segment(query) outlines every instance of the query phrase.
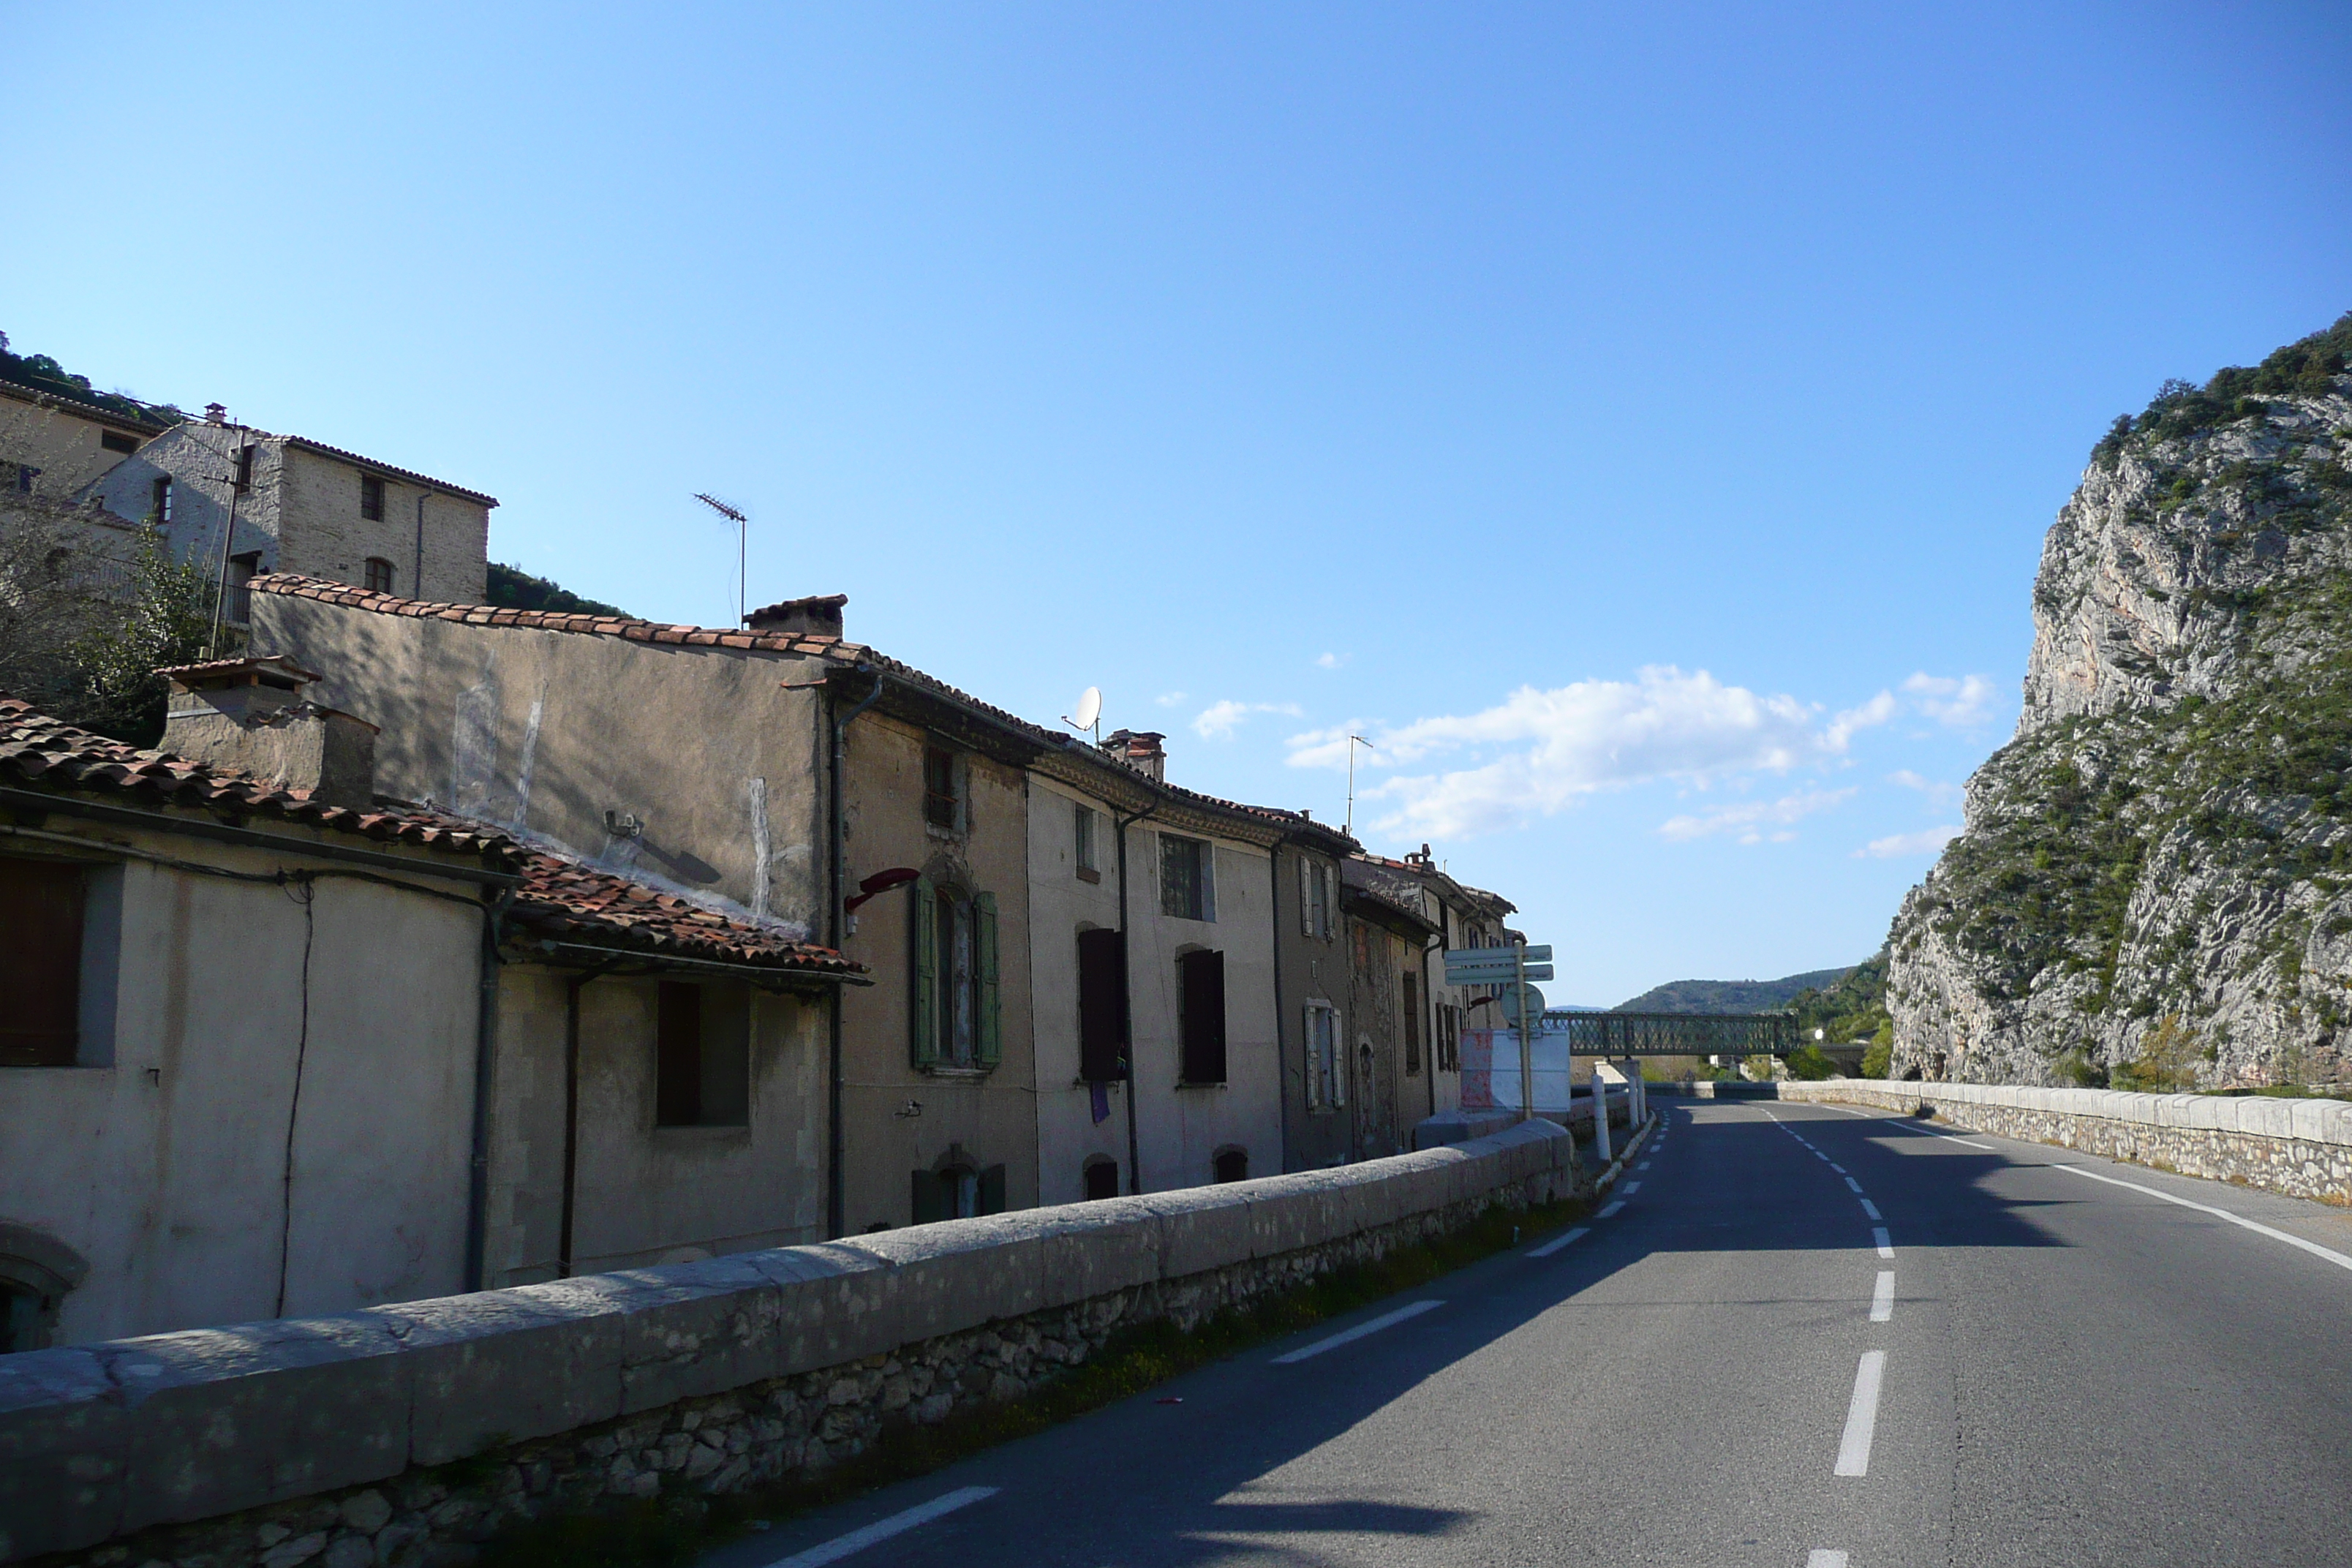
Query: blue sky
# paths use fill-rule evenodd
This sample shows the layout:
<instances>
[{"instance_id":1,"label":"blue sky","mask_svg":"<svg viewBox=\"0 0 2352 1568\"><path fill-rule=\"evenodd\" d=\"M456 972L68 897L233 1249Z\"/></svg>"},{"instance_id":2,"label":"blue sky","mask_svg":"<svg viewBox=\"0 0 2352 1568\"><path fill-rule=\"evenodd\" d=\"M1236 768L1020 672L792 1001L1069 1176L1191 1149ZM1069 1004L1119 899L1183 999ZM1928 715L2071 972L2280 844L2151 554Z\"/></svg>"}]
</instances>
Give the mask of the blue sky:
<instances>
[{"instance_id":1,"label":"blue sky","mask_svg":"<svg viewBox=\"0 0 2352 1568\"><path fill-rule=\"evenodd\" d=\"M100 383L345 446L500 496L492 553L653 618L723 623L734 611L733 540L688 498L710 489L750 508L751 600L846 591L851 635L1041 721L1099 684L1108 724L1167 731L1175 780L1215 794L1342 815L1344 735L1361 734L1357 824L1385 852L1431 842L1457 876L1507 893L1559 956L1554 1000L1610 1003L1670 977L1765 977L1864 957L1958 815L1956 786L2014 725L2039 542L2102 429L2166 378L2251 361L2352 308L2352 12L2323 5L545 7L178 9L10 5L0 329Z\"/></svg>"}]
</instances>

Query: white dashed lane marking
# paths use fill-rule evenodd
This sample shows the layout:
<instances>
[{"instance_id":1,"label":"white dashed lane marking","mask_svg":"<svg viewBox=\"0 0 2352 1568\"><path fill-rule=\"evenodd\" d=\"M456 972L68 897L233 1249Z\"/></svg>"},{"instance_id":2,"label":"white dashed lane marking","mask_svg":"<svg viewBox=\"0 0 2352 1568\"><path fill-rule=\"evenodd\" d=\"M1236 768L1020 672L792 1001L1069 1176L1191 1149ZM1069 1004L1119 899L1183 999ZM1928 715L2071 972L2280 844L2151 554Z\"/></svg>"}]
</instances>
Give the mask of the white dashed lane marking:
<instances>
[{"instance_id":1,"label":"white dashed lane marking","mask_svg":"<svg viewBox=\"0 0 2352 1568\"><path fill-rule=\"evenodd\" d=\"M976 1486L961 1489L804 1551L772 1562L767 1568L814 1568L838 1562L857 1552L969 1505L996 1495L1000 1488Z\"/></svg>"},{"instance_id":2,"label":"white dashed lane marking","mask_svg":"<svg viewBox=\"0 0 2352 1568\"><path fill-rule=\"evenodd\" d=\"M1354 1327L1274 1358L1271 1364L1294 1364L1358 1340L1444 1305L1442 1300L1424 1300L1376 1317Z\"/></svg>"},{"instance_id":3,"label":"white dashed lane marking","mask_svg":"<svg viewBox=\"0 0 2352 1568\"><path fill-rule=\"evenodd\" d=\"M1833 1473L1840 1477L1862 1477L1867 1474L1885 1362L1885 1351L1869 1351L1861 1357Z\"/></svg>"},{"instance_id":4,"label":"white dashed lane marking","mask_svg":"<svg viewBox=\"0 0 2352 1568\"><path fill-rule=\"evenodd\" d=\"M1568 1232L1562 1236L1530 1249L1528 1254L1528 1258L1539 1258L1549 1257L1570 1245L1590 1233L1588 1227L1578 1227Z\"/></svg>"},{"instance_id":5,"label":"white dashed lane marking","mask_svg":"<svg viewBox=\"0 0 2352 1568\"><path fill-rule=\"evenodd\" d=\"M1892 1270L1881 1270L1877 1272L1869 1320L1874 1322L1885 1322L1891 1321L1894 1300L1894 1274Z\"/></svg>"}]
</instances>

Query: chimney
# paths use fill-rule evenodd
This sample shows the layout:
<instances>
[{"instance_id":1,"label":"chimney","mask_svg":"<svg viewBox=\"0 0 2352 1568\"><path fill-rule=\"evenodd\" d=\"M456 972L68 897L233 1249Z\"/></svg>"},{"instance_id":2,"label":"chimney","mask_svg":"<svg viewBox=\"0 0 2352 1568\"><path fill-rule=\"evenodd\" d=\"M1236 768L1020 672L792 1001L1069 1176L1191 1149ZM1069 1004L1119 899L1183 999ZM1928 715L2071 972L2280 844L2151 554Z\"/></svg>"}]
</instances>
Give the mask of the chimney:
<instances>
[{"instance_id":1,"label":"chimney","mask_svg":"<svg viewBox=\"0 0 2352 1568\"><path fill-rule=\"evenodd\" d=\"M224 405L215 402L205 405L204 413L207 423L217 426L222 425L226 422L226 409Z\"/></svg>"},{"instance_id":2,"label":"chimney","mask_svg":"<svg viewBox=\"0 0 2352 1568\"><path fill-rule=\"evenodd\" d=\"M1133 731L1121 729L1107 738L1103 743L1104 749L1115 757L1150 777L1155 783L1165 783L1166 753L1163 743L1166 737L1160 732Z\"/></svg>"},{"instance_id":3,"label":"chimney","mask_svg":"<svg viewBox=\"0 0 2352 1568\"><path fill-rule=\"evenodd\" d=\"M783 634L797 634L838 638L844 636L844 609L847 601L847 595L803 596L749 611L745 617L746 627L753 631Z\"/></svg>"},{"instance_id":4,"label":"chimney","mask_svg":"<svg viewBox=\"0 0 2352 1568\"><path fill-rule=\"evenodd\" d=\"M320 804L364 809L373 805L373 754L377 728L349 714L302 699L302 688L321 679L282 656L227 659L159 670L171 683L162 749L212 766L240 771L293 790L306 790Z\"/></svg>"}]
</instances>

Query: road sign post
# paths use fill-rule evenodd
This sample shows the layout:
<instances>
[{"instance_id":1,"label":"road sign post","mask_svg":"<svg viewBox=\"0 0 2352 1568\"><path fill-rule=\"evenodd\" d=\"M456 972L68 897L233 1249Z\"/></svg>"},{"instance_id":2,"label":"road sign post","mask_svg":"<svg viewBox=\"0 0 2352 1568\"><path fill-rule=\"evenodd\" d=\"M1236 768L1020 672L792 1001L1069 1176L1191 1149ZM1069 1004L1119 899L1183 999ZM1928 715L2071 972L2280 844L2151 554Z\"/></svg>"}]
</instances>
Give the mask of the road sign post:
<instances>
[{"instance_id":1,"label":"road sign post","mask_svg":"<svg viewBox=\"0 0 2352 1568\"><path fill-rule=\"evenodd\" d=\"M1523 936L1515 943L1515 994L1522 1003L1518 1027L1522 1121L1530 1121L1534 1115L1532 1104L1532 1050L1535 1034L1540 1024L1540 1016L1533 1019L1528 1018L1524 1002L1528 994L1527 958L1528 945Z\"/></svg>"}]
</instances>

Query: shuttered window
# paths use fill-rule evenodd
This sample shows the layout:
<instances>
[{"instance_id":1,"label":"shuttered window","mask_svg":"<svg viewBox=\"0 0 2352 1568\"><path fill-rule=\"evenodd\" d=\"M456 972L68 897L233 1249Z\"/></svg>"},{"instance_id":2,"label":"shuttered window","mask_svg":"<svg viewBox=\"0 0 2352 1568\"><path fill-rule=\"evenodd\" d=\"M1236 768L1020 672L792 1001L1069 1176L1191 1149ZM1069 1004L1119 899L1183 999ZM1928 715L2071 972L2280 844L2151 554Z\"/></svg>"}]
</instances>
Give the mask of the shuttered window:
<instances>
[{"instance_id":1,"label":"shuttered window","mask_svg":"<svg viewBox=\"0 0 2352 1568\"><path fill-rule=\"evenodd\" d=\"M1223 955L1216 952L1194 952L1179 957L1182 1080L1188 1084L1221 1084L1226 1080L1226 1026Z\"/></svg>"},{"instance_id":2,"label":"shuttered window","mask_svg":"<svg viewBox=\"0 0 2352 1568\"><path fill-rule=\"evenodd\" d=\"M968 897L919 877L910 903L913 986L910 1000L910 1056L915 1067L993 1067L1002 1060L1001 951L997 902L992 893Z\"/></svg>"},{"instance_id":3,"label":"shuttered window","mask_svg":"<svg viewBox=\"0 0 2352 1568\"><path fill-rule=\"evenodd\" d=\"M1122 1078L1128 1026L1128 1008L1124 939L1122 932L1109 930L1088 930L1077 933L1080 1077L1091 1084L1113 1081Z\"/></svg>"},{"instance_id":4,"label":"shuttered window","mask_svg":"<svg viewBox=\"0 0 2352 1568\"><path fill-rule=\"evenodd\" d=\"M79 1042L79 987L84 903L84 876L80 867L57 862L0 858L0 1067L59 1067L75 1065Z\"/></svg>"},{"instance_id":5,"label":"shuttered window","mask_svg":"<svg viewBox=\"0 0 2352 1568\"><path fill-rule=\"evenodd\" d=\"M1309 1001L1304 1005L1305 1074L1308 1110L1325 1112L1344 1104L1344 1073L1337 1047L1338 1029L1336 1010L1326 1001Z\"/></svg>"},{"instance_id":6,"label":"shuttered window","mask_svg":"<svg viewBox=\"0 0 2352 1568\"><path fill-rule=\"evenodd\" d=\"M945 1170L916 1170L911 1174L911 1221L916 1225L1003 1213L1007 1199L1007 1167L1002 1163L977 1170L957 1164Z\"/></svg>"},{"instance_id":7,"label":"shuttered window","mask_svg":"<svg viewBox=\"0 0 2352 1568\"><path fill-rule=\"evenodd\" d=\"M382 521L384 516L384 480L379 476L362 475L360 480L360 509L362 519L370 521Z\"/></svg>"},{"instance_id":8,"label":"shuttered window","mask_svg":"<svg viewBox=\"0 0 2352 1568\"><path fill-rule=\"evenodd\" d=\"M1405 1070L1409 1075L1420 1073L1422 1052L1422 1022L1416 975L1408 973L1402 976L1402 1032L1405 1049Z\"/></svg>"}]
</instances>

